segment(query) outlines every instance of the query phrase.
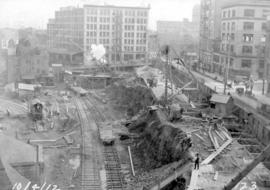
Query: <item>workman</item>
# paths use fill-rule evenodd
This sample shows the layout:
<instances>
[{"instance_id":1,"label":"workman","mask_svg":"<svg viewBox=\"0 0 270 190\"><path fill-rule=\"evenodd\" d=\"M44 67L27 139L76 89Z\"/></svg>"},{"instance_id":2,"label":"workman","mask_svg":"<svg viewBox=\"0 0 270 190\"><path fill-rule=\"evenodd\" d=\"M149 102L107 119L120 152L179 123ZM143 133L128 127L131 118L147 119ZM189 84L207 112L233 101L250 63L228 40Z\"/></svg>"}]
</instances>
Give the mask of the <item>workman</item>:
<instances>
[{"instance_id":1,"label":"workman","mask_svg":"<svg viewBox=\"0 0 270 190\"><path fill-rule=\"evenodd\" d=\"M200 160L199 155L197 152L194 166L194 170L197 170L195 169L199 170L199 166Z\"/></svg>"}]
</instances>

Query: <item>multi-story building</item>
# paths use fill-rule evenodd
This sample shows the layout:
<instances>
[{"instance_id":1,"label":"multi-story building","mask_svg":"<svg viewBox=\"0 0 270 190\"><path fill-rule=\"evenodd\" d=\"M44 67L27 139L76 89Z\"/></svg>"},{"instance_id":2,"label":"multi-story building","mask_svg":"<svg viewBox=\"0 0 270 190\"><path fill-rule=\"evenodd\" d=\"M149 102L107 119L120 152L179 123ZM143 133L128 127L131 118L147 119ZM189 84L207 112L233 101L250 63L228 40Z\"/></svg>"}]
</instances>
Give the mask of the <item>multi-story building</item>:
<instances>
[{"instance_id":1,"label":"multi-story building","mask_svg":"<svg viewBox=\"0 0 270 190\"><path fill-rule=\"evenodd\" d=\"M198 37L198 29L196 25L192 22L191 22L187 19L183 19L183 21L157 21L157 33L160 47L165 46L163 45L168 45L175 50L170 52L179 54L183 51L194 51L194 49L195 43Z\"/></svg>"},{"instance_id":2,"label":"multi-story building","mask_svg":"<svg viewBox=\"0 0 270 190\"><path fill-rule=\"evenodd\" d=\"M107 60L110 60L110 62L127 62L131 60L138 60L145 59L147 55L148 36L147 31L148 22L148 18L150 6L146 7L123 7L107 5L103 6L93 5L84 5L84 49L88 51L91 47L91 44L103 44L106 50L106 54Z\"/></svg>"},{"instance_id":3,"label":"multi-story building","mask_svg":"<svg viewBox=\"0 0 270 190\"><path fill-rule=\"evenodd\" d=\"M224 70L225 67L229 67L229 74L230 78L238 78L243 76L248 79L251 76L256 79L262 79L264 76L264 72L266 68L264 58L265 60L265 53L266 27L266 17L270 12L270 1L257 1L253 2L247 1L237 2L225 5L222 9L221 30L221 38L219 62L217 62L215 71L219 71Z\"/></svg>"},{"instance_id":4,"label":"multi-story building","mask_svg":"<svg viewBox=\"0 0 270 190\"><path fill-rule=\"evenodd\" d=\"M65 7L55 12L55 18L53 19L49 19L47 26L47 30L49 38L48 43L48 47L51 48L65 49L73 51L74 50L78 50L78 48L83 47L84 30L84 12L83 8L71 7Z\"/></svg>"},{"instance_id":5,"label":"multi-story building","mask_svg":"<svg viewBox=\"0 0 270 190\"><path fill-rule=\"evenodd\" d=\"M149 31L148 34L149 32L148 37L148 51L149 59L153 59L157 58L157 57L159 50L160 46L159 48L158 39L157 32L155 31Z\"/></svg>"},{"instance_id":6,"label":"multi-story building","mask_svg":"<svg viewBox=\"0 0 270 190\"><path fill-rule=\"evenodd\" d=\"M219 48L221 39L220 38L221 25L220 27L221 19L221 7L225 4L231 2L235 2L235 0L201 0L201 4L200 15L201 13L200 22L200 32L199 53L199 57L200 63L199 67L210 72L214 72L214 63L216 60L215 52L219 53Z\"/></svg>"},{"instance_id":7,"label":"multi-story building","mask_svg":"<svg viewBox=\"0 0 270 190\"><path fill-rule=\"evenodd\" d=\"M48 39L48 43L50 58L50 63L60 63L64 65L75 64L81 63L83 56L82 56L84 49L83 50L84 36L84 9L76 7L65 7L55 12L55 19L49 19L47 26Z\"/></svg>"},{"instance_id":8,"label":"multi-story building","mask_svg":"<svg viewBox=\"0 0 270 190\"><path fill-rule=\"evenodd\" d=\"M148 36L147 32L148 22L148 18L150 6L146 7L129 7L106 5L102 6L98 5L84 5L84 8L63 8L55 13L55 19L50 19L48 25L49 43L49 47L56 48L59 53L60 48L64 53L71 49L78 48L84 52L85 58L90 50L92 44L103 44L106 49L106 58L111 63L127 62L131 60L138 60L145 59L147 55ZM66 58L72 60L72 56Z\"/></svg>"},{"instance_id":9,"label":"multi-story building","mask_svg":"<svg viewBox=\"0 0 270 190\"><path fill-rule=\"evenodd\" d=\"M265 89L266 94L269 96L270 96L270 12L267 16L266 31L266 40L265 57L265 67L266 67L264 75L264 79L266 79L267 85L266 83L267 88L267 92Z\"/></svg>"},{"instance_id":10,"label":"multi-story building","mask_svg":"<svg viewBox=\"0 0 270 190\"><path fill-rule=\"evenodd\" d=\"M20 39L18 45L15 45L15 42L11 39L8 44L7 65L7 81L8 83L17 82L21 81L30 83L38 80L44 77L47 77L49 73L49 58L47 53L45 50L35 47L31 46L29 40L25 39Z\"/></svg>"}]
</instances>

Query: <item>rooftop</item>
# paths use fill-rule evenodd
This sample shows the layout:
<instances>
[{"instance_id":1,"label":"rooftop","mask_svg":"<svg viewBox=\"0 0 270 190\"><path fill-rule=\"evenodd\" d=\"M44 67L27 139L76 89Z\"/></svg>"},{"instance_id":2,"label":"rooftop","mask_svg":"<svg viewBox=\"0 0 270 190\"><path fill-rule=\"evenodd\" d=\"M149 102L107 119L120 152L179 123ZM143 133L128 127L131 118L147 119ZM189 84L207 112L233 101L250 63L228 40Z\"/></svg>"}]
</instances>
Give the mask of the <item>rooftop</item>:
<instances>
[{"instance_id":1,"label":"rooftop","mask_svg":"<svg viewBox=\"0 0 270 190\"><path fill-rule=\"evenodd\" d=\"M218 103L227 104L231 97L231 96L219 94L213 94L210 100L212 102Z\"/></svg>"}]
</instances>

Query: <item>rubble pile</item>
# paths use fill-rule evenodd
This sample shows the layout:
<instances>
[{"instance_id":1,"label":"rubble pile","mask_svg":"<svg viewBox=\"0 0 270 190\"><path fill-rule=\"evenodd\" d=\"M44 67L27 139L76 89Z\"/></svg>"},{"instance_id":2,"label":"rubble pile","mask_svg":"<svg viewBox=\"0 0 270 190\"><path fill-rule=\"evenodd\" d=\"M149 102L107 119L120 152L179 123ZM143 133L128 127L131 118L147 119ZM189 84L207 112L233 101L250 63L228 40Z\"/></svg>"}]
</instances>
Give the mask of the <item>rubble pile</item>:
<instances>
[{"instance_id":1,"label":"rubble pile","mask_svg":"<svg viewBox=\"0 0 270 190\"><path fill-rule=\"evenodd\" d=\"M152 105L155 100L155 99L150 89L146 87L141 79L133 77L134 78L132 78L128 80L123 80L119 82L117 82L113 84L109 87L106 90L113 102L114 101L116 105L116 106L121 108L125 110L126 111L128 116L133 116L143 109L150 105Z\"/></svg>"},{"instance_id":2,"label":"rubble pile","mask_svg":"<svg viewBox=\"0 0 270 190\"><path fill-rule=\"evenodd\" d=\"M136 132L141 134L141 138L136 148L143 151L146 167L152 168L156 168L161 166L172 162L181 160L188 159L188 151L192 144L191 139L187 136L185 132L178 128L175 128L173 124L168 122L164 113L160 110L153 110L141 116L138 120L131 124L129 128L131 132Z\"/></svg>"}]
</instances>

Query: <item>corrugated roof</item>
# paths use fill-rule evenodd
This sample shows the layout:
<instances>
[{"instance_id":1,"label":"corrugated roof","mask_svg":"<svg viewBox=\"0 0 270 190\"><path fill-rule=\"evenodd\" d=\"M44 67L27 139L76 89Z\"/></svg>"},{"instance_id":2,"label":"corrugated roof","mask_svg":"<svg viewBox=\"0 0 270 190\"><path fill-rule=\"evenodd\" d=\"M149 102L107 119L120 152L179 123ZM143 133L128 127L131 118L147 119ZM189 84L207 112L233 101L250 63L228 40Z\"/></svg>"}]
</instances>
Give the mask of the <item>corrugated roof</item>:
<instances>
[{"instance_id":1,"label":"corrugated roof","mask_svg":"<svg viewBox=\"0 0 270 190\"><path fill-rule=\"evenodd\" d=\"M232 96L217 94L213 94L210 100L212 102L220 103L225 104L227 104L229 100L231 97Z\"/></svg>"}]
</instances>

